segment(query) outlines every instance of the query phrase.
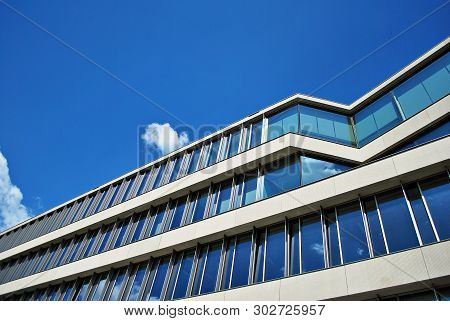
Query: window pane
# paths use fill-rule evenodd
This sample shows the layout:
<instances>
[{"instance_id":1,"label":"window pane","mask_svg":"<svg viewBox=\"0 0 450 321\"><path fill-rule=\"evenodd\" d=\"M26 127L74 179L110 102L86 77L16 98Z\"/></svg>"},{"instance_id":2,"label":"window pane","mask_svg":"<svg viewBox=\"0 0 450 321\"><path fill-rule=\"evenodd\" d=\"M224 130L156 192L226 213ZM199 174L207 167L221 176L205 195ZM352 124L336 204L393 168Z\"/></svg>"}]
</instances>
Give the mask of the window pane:
<instances>
[{"instance_id":1,"label":"window pane","mask_svg":"<svg viewBox=\"0 0 450 321\"><path fill-rule=\"evenodd\" d=\"M224 269L222 277L222 281L221 288L224 289L228 289L230 286L231 273L233 262L235 247L235 237L228 240L227 245L225 260Z\"/></svg>"},{"instance_id":2,"label":"window pane","mask_svg":"<svg viewBox=\"0 0 450 321\"><path fill-rule=\"evenodd\" d=\"M136 176L132 178L127 181L129 182L121 199L121 202L123 202L127 200L131 196L130 194L135 181Z\"/></svg>"},{"instance_id":3,"label":"window pane","mask_svg":"<svg viewBox=\"0 0 450 321\"><path fill-rule=\"evenodd\" d=\"M369 231L372 243L373 253L374 251L374 256L382 255L387 253L382 230L375 201L373 197L372 197L364 201L364 206L367 219L369 227Z\"/></svg>"},{"instance_id":4,"label":"window pane","mask_svg":"<svg viewBox=\"0 0 450 321\"><path fill-rule=\"evenodd\" d=\"M150 176L151 170L147 170L144 175L142 179L139 187L136 193L137 196L143 194L145 190L145 188L147 184L149 176Z\"/></svg>"},{"instance_id":5,"label":"window pane","mask_svg":"<svg viewBox=\"0 0 450 321\"><path fill-rule=\"evenodd\" d=\"M92 249L95 242L96 238L98 234L98 230L97 230L90 233L89 234L87 240L86 246L80 259L83 258L85 258L90 255Z\"/></svg>"},{"instance_id":6,"label":"window pane","mask_svg":"<svg viewBox=\"0 0 450 321\"><path fill-rule=\"evenodd\" d=\"M169 281L165 298L165 300L171 300L176 282L179 270L181 266L182 259L183 253L179 253L176 257L175 261L173 265Z\"/></svg>"},{"instance_id":7,"label":"window pane","mask_svg":"<svg viewBox=\"0 0 450 321\"><path fill-rule=\"evenodd\" d=\"M384 228L388 245L390 252L398 251L410 248L419 245L418 241L411 218L406 202L400 189L392 191L378 195L377 194L377 199Z\"/></svg>"},{"instance_id":8,"label":"window pane","mask_svg":"<svg viewBox=\"0 0 450 321\"><path fill-rule=\"evenodd\" d=\"M344 263L349 263L367 258L369 257L369 254L362 214L360 208L359 203L355 202L348 205L337 207L339 226L343 259Z\"/></svg>"},{"instance_id":9,"label":"window pane","mask_svg":"<svg viewBox=\"0 0 450 321\"><path fill-rule=\"evenodd\" d=\"M167 206L167 204L164 204L159 207L157 212L154 216L154 220L149 236L153 236L161 232L162 231L162 227L163 221Z\"/></svg>"},{"instance_id":10,"label":"window pane","mask_svg":"<svg viewBox=\"0 0 450 321\"><path fill-rule=\"evenodd\" d=\"M209 153L208 166L216 163L219 152L220 144L220 140L219 140L212 143Z\"/></svg>"},{"instance_id":11,"label":"window pane","mask_svg":"<svg viewBox=\"0 0 450 321\"><path fill-rule=\"evenodd\" d=\"M301 156L301 184L304 185L309 184L322 179L332 176L351 169L351 167L346 165L330 162L323 160L318 159L304 156Z\"/></svg>"},{"instance_id":12,"label":"window pane","mask_svg":"<svg viewBox=\"0 0 450 321\"><path fill-rule=\"evenodd\" d=\"M104 200L107 194L108 190L104 190L100 192L100 195L99 200L96 206L94 213L97 213L101 208Z\"/></svg>"},{"instance_id":13,"label":"window pane","mask_svg":"<svg viewBox=\"0 0 450 321\"><path fill-rule=\"evenodd\" d=\"M136 301L138 298L145 274L147 270L147 264L140 264L138 268L134 279L133 284L131 287L129 295L127 300L130 301Z\"/></svg>"},{"instance_id":14,"label":"window pane","mask_svg":"<svg viewBox=\"0 0 450 321\"><path fill-rule=\"evenodd\" d=\"M450 186L447 174L441 176L432 178L420 183L421 188L425 198L438 234L441 240L450 239L450 216L448 212L448 201L450 198Z\"/></svg>"},{"instance_id":15,"label":"window pane","mask_svg":"<svg viewBox=\"0 0 450 321\"><path fill-rule=\"evenodd\" d=\"M196 222L202 219L203 219L207 203L208 197L208 191L206 190L201 193L199 193L197 201L194 210L193 208L192 222Z\"/></svg>"},{"instance_id":16,"label":"window pane","mask_svg":"<svg viewBox=\"0 0 450 321\"><path fill-rule=\"evenodd\" d=\"M101 253L105 250L111 236L112 231L114 224L111 224L105 229L103 233L103 237L99 247L97 251L95 252L100 253Z\"/></svg>"},{"instance_id":17,"label":"window pane","mask_svg":"<svg viewBox=\"0 0 450 321\"><path fill-rule=\"evenodd\" d=\"M171 174L169 178L169 182L172 182L177 179L178 175L182 162L182 157L180 157L175 160L174 161L174 166Z\"/></svg>"},{"instance_id":18,"label":"window pane","mask_svg":"<svg viewBox=\"0 0 450 321\"><path fill-rule=\"evenodd\" d=\"M430 221L420 193L416 183L412 185L408 186L405 190L412 209L415 217L416 223L420 233L423 244L429 244L437 241Z\"/></svg>"},{"instance_id":19,"label":"window pane","mask_svg":"<svg viewBox=\"0 0 450 321\"><path fill-rule=\"evenodd\" d=\"M301 233L300 231L301 239L302 267L302 272L307 272L323 268L325 267L324 256L324 252L322 232L322 226L321 221L319 216L314 218L301 219Z\"/></svg>"},{"instance_id":20,"label":"window pane","mask_svg":"<svg viewBox=\"0 0 450 321\"><path fill-rule=\"evenodd\" d=\"M122 287L123 286L126 274L126 268L122 268L124 269L119 270L116 275L114 285L112 289L109 301L115 301L119 300L119 297Z\"/></svg>"},{"instance_id":21,"label":"window pane","mask_svg":"<svg viewBox=\"0 0 450 321\"><path fill-rule=\"evenodd\" d=\"M275 227L268 229L268 233L266 249L267 253L266 257L265 272L265 281L275 279L284 276L285 264L285 240L284 225L280 225Z\"/></svg>"},{"instance_id":22,"label":"window pane","mask_svg":"<svg viewBox=\"0 0 450 321\"><path fill-rule=\"evenodd\" d=\"M448 53L442 57L431 65L429 66L421 72L421 77L423 80L422 84L423 84L427 92L430 96L433 102L434 102L447 95L450 91L450 77L449 70L446 69L446 67L450 62L450 53Z\"/></svg>"},{"instance_id":23,"label":"window pane","mask_svg":"<svg viewBox=\"0 0 450 321\"><path fill-rule=\"evenodd\" d=\"M80 285L79 291L75 297L75 301L81 301L86 300L86 296L89 285L90 279L90 277L88 277L81 282L81 287Z\"/></svg>"},{"instance_id":24,"label":"window pane","mask_svg":"<svg viewBox=\"0 0 450 321\"><path fill-rule=\"evenodd\" d=\"M300 165L297 158L296 158L289 161L285 160L279 161L271 164L265 168L264 173L264 184L262 192L263 198L270 197L286 191L291 190L300 186Z\"/></svg>"},{"instance_id":25,"label":"window pane","mask_svg":"<svg viewBox=\"0 0 450 321\"><path fill-rule=\"evenodd\" d=\"M420 75L421 74L417 74L395 89L394 88L394 93L398 100L406 118L408 118L412 116L426 107L432 103L431 99L425 89L425 88L421 82Z\"/></svg>"},{"instance_id":26,"label":"window pane","mask_svg":"<svg viewBox=\"0 0 450 321\"><path fill-rule=\"evenodd\" d=\"M114 248L120 247L124 242L124 238L129 226L130 219L127 219L121 223L117 237L113 247Z\"/></svg>"},{"instance_id":27,"label":"window pane","mask_svg":"<svg viewBox=\"0 0 450 321\"><path fill-rule=\"evenodd\" d=\"M144 226L146 222L147 216L147 212L143 212L145 213L141 213L138 220L136 224L136 228L135 229L132 237L131 242L134 242L140 239L143 231Z\"/></svg>"},{"instance_id":28,"label":"window pane","mask_svg":"<svg viewBox=\"0 0 450 321\"><path fill-rule=\"evenodd\" d=\"M172 220L170 225L169 229L172 229L177 228L181 226L183 216L186 206L187 199L185 198L183 199L178 200L176 207L173 212Z\"/></svg>"},{"instance_id":29,"label":"window pane","mask_svg":"<svg viewBox=\"0 0 450 321\"><path fill-rule=\"evenodd\" d=\"M245 205L252 203L256 201L257 183L257 173L249 173L251 174L246 174L245 178L243 196L242 204Z\"/></svg>"},{"instance_id":30,"label":"window pane","mask_svg":"<svg viewBox=\"0 0 450 321\"><path fill-rule=\"evenodd\" d=\"M113 186L113 190L112 195L108 203L107 208L109 208L113 205L117 195L120 189L121 184L116 184L118 185Z\"/></svg>"},{"instance_id":31,"label":"window pane","mask_svg":"<svg viewBox=\"0 0 450 321\"><path fill-rule=\"evenodd\" d=\"M300 106L300 118L301 134L328 140L353 146L355 142L353 131L349 117L342 115L318 109L305 106Z\"/></svg>"},{"instance_id":32,"label":"window pane","mask_svg":"<svg viewBox=\"0 0 450 321\"><path fill-rule=\"evenodd\" d=\"M267 140L271 140L278 137L283 135L289 132L298 133L298 106L293 106L279 113L269 117L268 122L268 131Z\"/></svg>"},{"instance_id":33,"label":"window pane","mask_svg":"<svg viewBox=\"0 0 450 321\"><path fill-rule=\"evenodd\" d=\"M162 164L159 168L154 181L153 185L153 189L159 187L165 171L166 164Z\"/></svg>"},{"instance_id":34,"label":"window pane","mask_svg":"<svg viewBox=\"0 0 450 321\"><path fill-rule=\"evenodd\" d=\"M70 298L73 291L74 283L75 282L70 282L64 289L61 296L60 300L63 301L68 301Z\"/></svg>"},{"instance_id":35,"label":"window pane","mask_svg":"<svg viewBox=\"0 0 450 321\"><path fill-rule=\"evenodd\" d=\"M363 109L354 116L355 122L355 128L358 140L358 145L362 146L366 144L387 131L397 125L401 121L401 117L394 102L392 97L388 94Z\"/></svg>"},{"instance_id":36,"label":"window pane","mask_svg":"<svg viewBox=\"0 0 450 321\"><path fill-rule=\"evenodd\" d=\"M252 127L250 141L249 149L257 146L261 144L262 134L262 121L260 121L258 122L253 124Z\"/></svg>"},{"instance_id":37,"label":"window pane","mask_svg":"<svg viewBox=\"0 0 450 321\"><path fill-rule=\"evenodd\" d=\"M263 280L264 263L265 259L265 245L266 235L265 230L263 230L258 233L257 239L256 258L255 266L254 271L254 276L255 282L262 282Z\"/></svg>"},{"instance_id":38,"label":"window pane","mask_svg":"<svg viewBox=\"0 0 450 321\"><path fill-rule=\"evenodd\" d=\"M185 253L180 269L177 282L174 293L173 299L183 298L187 296L187 288L188 286L194 259L194 255L195 251L191 250L186 252Z\"/></svg>"},{"instance_id":39,"label":"window pane","mask_svg":"<svg viewBox=\"0 0 450 321\"><path fill-rule=\"evenodd\" d=\"M72 248L71 254L67 263L71 263L72 262L77 258L79 250L81 246L84 236L84 235L77 237L74 244Z\"/></svg>"},{"instance_id":40,"label":"window pane","mask_svg":"<svg viewBox=\"0 0 450 321\"><path fill-rule=\"evenodd\" d=\"M194 173L192 172L196 171L198 162L200 157L201 148L196 148L191 154L191 159L188 170L187 174Z\"/></svg>"},{"instance_id":41,"label":"window pane","mask_svg":"<svg viewBox=\"0 0 450 321\"><path fill-rule=\"evenodd\" d=\"M99 277L99 278L97 282L98 285L96 286L95 291L92 296L92 299L90 300L97 301L98 301L102 299L102 295L107 281L108 273L108 272L104 273Z\"/></svg>"},{"instance_id":42,"label":"window pane","mask_svg":"<svg viewBox=\"0 0 450 321\"><path fill-rule=\"evenodd\" d=\"M160 263L157 269L156 274L150 294L150 297L147 299L151 301L156 301L161 300L162 289L167 274L170 258L171 257L167 257L162 259L161 259Z\"/></svg>"},{"instance_id":43,"label":"window pane","mask_svg":"<svg viewBox=\"0 0 450 321\"><path fill-rule=\"evenodd\" d=\"M250 263L251 252L252 238L251 233L243 236L238 237L235 254L234 261L232 278L231 283L231 287L235 287L248 284Z\"/></svg>"},{"instance_id":44,"label":"window pane","mask_svg":"<svg viewBox=\"0 0 450 321\"><path fill-rule=\"evenodd\" d=\"M210 245L206 262L204 274L201 289L201 294L213 292L215 288L217 280L219 265L220 261L221 247L221 243L217 243L213 245Z\"/></svg>"},{"instance_id":45,"label":"window pane","mask_svg":"<svg viewBox=\"0 0 450 321\"><path fill-rule=\"evenodd\" d=\"M203 246L201 249L199 256L197 265L196 272L193 289L193 294L196 295L200 294L200 288L202 280L203 273L206 261L206 259L208 251L208 246Z\"/></svg>"},{"instance_id":46,"label":"window pane","mask_svg":"<svg viewBox=\"0 0 450 321\"><path fill-rule=\"evenodd\" d=\"M299 221L300 220L296 219L295 220L290 222L290 275L300 274L300 256L299 229Z\"/></svg>"},{"instance_id":47,"label":"window pane","mask_svg":"<svg viewBox=\"0 0 450 321\"><path fill-rule=\"evenodd\" d=\"M233 208L237 208L241 206L242 199L243 193L243 185L244 187L243 181L243 177L240 177L236 179L236 181L234 191L234 195Z\"/></svg>"},{"instance_id":48,"label":"window pane","mask_svg":"<svg viewBox=\"0 0 450 321\"><path fill-rule=\"evenodd\" d=\"M231 157L235 155L239 152L239 145L241 132L239 131L233 132L235 133L230 134L229 142L229 149L227 157Z\"/></svg>"},{"instance_id":49,"label":"window pane","mask_svg":"<svg viewBox=\"0 0 450 321\"><path fill-rule=\"evenodd\" d=\"M333 208L332 208L325 211L325 221L327 229L328 246L330 266L335 266L341 264L341 258L339 244L339 240L338 236L336 219L335 212Z\"/></svg>"},{"instance_id":50,"label":"window pane","mask_svg":"<svg viewBox=\"0 0 450 321\"><path fill-rule=\"evenodd\" d=\"M228 210L229 210L231 198L232 182L230 181L221 184L221 188L217 204L217 214L220 214Z\"/></svg>"}]
</instances>

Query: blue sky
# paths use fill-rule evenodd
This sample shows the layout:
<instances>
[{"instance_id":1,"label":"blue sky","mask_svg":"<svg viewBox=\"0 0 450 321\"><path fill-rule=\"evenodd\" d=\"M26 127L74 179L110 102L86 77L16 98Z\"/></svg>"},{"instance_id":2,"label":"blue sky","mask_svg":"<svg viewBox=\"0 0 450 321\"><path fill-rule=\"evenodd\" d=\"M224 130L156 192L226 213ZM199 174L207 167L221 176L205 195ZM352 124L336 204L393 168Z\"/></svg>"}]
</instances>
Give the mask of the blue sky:
<instances>
[{"instance_id":1,"label":"blue sky","mask_svg":"<svg viewBox=\"0 0 450 321\"><path fill-rule=\"evenodd\" d=\"M14 195L28 215L35 215L133 169L138 166L139 128L151 123L169 123L175 128L183 123L198 128L205 124L217 126L228 124L295 93L310 93L333 77L393 38L389 43L313 95L344 103L350 103L448 36L450 29L450 7L448 3L432 14L428 14L447 2L443 0L411 1L161 1L28 1L0 0L0 151L9 164L3 163L3 184L20 189L23 199L13 189ZM30 22L25 15L171 113L174 118ZM15 8L20 14L7 7L4 2Z\"/></svg>"}]
</instances>

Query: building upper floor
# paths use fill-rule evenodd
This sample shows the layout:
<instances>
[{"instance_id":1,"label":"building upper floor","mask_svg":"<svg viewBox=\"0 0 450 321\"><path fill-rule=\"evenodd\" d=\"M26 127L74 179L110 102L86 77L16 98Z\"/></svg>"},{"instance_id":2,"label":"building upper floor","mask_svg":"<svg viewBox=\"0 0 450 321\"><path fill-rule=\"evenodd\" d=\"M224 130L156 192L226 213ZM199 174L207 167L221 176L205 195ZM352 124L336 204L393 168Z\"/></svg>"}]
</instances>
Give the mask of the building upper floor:
<instances>
[{"instance_id":1,"label":"building upper floor","mask_svg":"<svg viewBox=\"0 0 450 321\"><path fill-rule=\"evenodd\" d=\"M137 169L95 189L4 232L0 236L0 251L6 251L103 211L110 209L149 192L157 190L191 176L203 173L217 164L234 157L256 149L262 145L268 146L266 154L273 152L272 142L291 133L310 138L317 144L325 147L320 153L324 155L338 153L334 158L342 159L342 162L332 162L316 157L311 159L331 164L321 166L331 172L338 168L345 170L372 160L383 155L385 148L372 148L380 138L409 120L417 119L421 112L431 106L439 106L441 122L437 128L435 120L420 125L416 130L423 137L448 135L449 124L447 120L449 105L446 99L450 89L450 41L447 39L373 90L350 105L345 105L302 95L296 95L269 107L149 164ZM389 146L391 153L400 148L399 144L414 144L414 141L405 141L406 137L414 136L410 133ZM208 181L205 185L214 188L211 184L215 174L201 176L196 182ZM258 180L279 165L274 165L272 169L257 169L255 174ZM181 184L172 184L171 193L175 193ZM243 180L253 175L248 173L243 176ZM308 152L308 148L304 144L300 147ZM307 179L307 175L302 175L302 182ZM207 200L208 204L212 202L209 195ZM196 191L198 200L201 193ZM418 141L424 138L414 137ZM377 151L368 153L368 149ZM415 121L421 123L422 118ZM264 157L260 154L255 157ZM256 193L262 193L259 189Z\"/></svg>"}]
</instances>

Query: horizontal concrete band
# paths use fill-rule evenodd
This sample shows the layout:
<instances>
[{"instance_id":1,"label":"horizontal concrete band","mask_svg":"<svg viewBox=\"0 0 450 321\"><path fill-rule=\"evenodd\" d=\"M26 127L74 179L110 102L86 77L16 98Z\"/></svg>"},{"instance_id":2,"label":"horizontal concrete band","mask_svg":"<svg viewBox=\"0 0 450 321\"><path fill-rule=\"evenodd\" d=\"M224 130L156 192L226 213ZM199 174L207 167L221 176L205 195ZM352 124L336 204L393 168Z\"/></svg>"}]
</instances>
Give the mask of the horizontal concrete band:
<instances>
[{"instance_id":1,"label":"horizontal concrete band","mask_svg":"<svg viewBox=\"0 0 450 321\"><path fill-rule=\"evenodd\" d=\"M443 242L388 255L350 264L277 280L185 299L197 301L211 301L215 300L226 301L246 300L251 301L286 301L331 300L335 299L344 300L363 300L405 292L419 290L427 290L432 286L448 285L450 281L450 256L442 253L450 253L450 241Z\"/></svg>"},{"instance_id":2,"label":"horizontal concrete band","mask_svg":"<svg viewBox=\"0 0 450 321\"><path fill-rule=\"evenodd\" d=\"M237 174L256 167L260 164L288 155L296 151L300 151L314 155L325 156L331 159L353 163L360 164L376 157L383 153L388 149L400 144L417 131L423 128L429 127L450 114L450 96L447 96L386 133L360 149L350 147L296 134L290 133L209 167L120 204L91 216L0 253L0 261L5 259L61 239L94 227L148 208L152 205L158 205L187 194L191 190L198 190L209 185L213 182L218 182L227 178L230 173Z\"/></svg>"},{"instance_id":3,"label":"horizontal concrete band","mask_svg":"<svg viewBox=\"0 0 450 321\"><path fill-rule=\"evenodd\" d=\"M0 295L27 288L64 280L68 280L98 272L125 265L131 262L137 262L153 256L168 254L173 250L182 250L195 246L198 242L203 243L213 241L225 235L231 235L250 230L253 226L258 227L281 221L286 217L293 217L317 211L320 207L333 206L356 198L360 195L364 196L397 186L402 183L419 179L444 171L450 164L450 136L405 152L317 182L271 198L259 201L253 204L230 211L221 215L206 219L153 237L56 268L0 285Z\"/></svg>"},{"instance_id":4,"label":"horizontal concrete band","mask_svg":"<svg viewBox=\"0 0 450 321\"><path fill-rule=\"evenodd\" d=\"M431 62L439 56L447 52L450 45L450 36L404 68L370 91L349 105L339 103L319 98L301 94L296 94L263 109L251 115L229 125L224 128L160 158L148 164L124 174L119 177L104 184L45 212L27 221L12 227L0 233L0 235L4 234L32 220L50 213L61 207L89 194L97 190L99 190L115 182L152 166L157 163L161 162L177 154L201 144L205 141L207 141L224 133L226 133L243 124L250 123L264 115L275 112L290 104L299 103L307 104L325 109L347 113L353 113L363 107L369 102L377 98L391 87L402 81L424 66Z\"/></svg>"}]
</instances>

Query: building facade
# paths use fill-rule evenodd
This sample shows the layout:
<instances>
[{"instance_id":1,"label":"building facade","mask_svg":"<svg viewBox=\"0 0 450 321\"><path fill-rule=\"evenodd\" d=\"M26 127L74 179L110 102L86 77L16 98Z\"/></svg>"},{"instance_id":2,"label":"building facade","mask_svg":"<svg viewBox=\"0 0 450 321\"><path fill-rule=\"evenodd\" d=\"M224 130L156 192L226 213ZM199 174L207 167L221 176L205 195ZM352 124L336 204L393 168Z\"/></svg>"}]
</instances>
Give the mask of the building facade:
<instances>
[{"instance_id":1,"label":"building facade","mask_svg":"<svg viewBox=\"0 0 450 321\"><path fill-rule=\"evenodd\" d=\"M450 122L450 40L447 39L349 106L304 95L294 95L193 143L3 232L0 236L0 300L375 300L447 300L450 295Z\"/></svg>"}]
</instances>

